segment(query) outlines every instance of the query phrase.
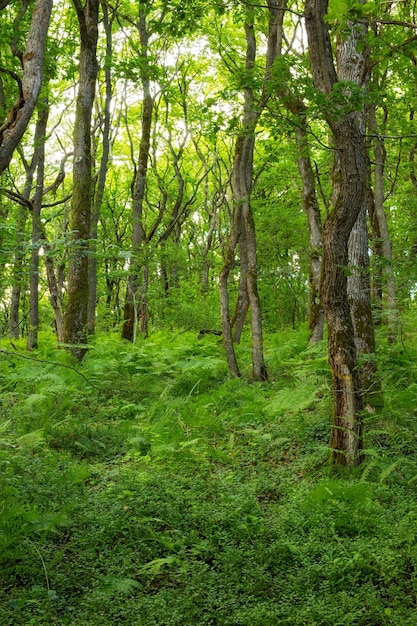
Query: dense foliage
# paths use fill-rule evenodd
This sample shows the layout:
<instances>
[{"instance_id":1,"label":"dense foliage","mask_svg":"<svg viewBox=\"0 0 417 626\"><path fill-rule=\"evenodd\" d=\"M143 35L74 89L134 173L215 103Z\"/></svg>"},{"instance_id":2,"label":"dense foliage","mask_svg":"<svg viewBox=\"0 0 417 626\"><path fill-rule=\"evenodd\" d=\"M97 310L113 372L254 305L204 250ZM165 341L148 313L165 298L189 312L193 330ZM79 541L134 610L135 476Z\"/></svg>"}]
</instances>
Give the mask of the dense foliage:
<instances>
[{"instance_id":1,"label":"dense foliage","mask_svg":"<svg viewBox=\"0 0 417 626\"><path fill-rule=\"evenodd\" d=\"M307 330L280 332L266 336L266 354L273 381L267 384L229 378L218 337L187 332L157 333L136 348L113 335L97 335L80 368L66 351L56 352L51 335L42 335L42 348L28 358L21 341L13 349L4 341L1 356L0 623L16 625L84 625L128 623L139 626L190 626L357 625L413 626L417 620L416 572L417 562L415 485L417 477L415 408L417 399L415 315L404 325L402 342L392 347L381 341L378 358L386 402L381 413L366 416L366 462L350 474L335 473L328 464L330 380L323 343L306 348Z\"/></svg>"},{"instance_id":2,"label":"dense foliage","mask_svg":"<svg viewBox=\"0 0 417 626\"><path fill-rule=\"evenodd\" d=\"M128 624L135 626L368 626L417 624L416 400L416 261L416 13L414 3L341 0L269 1L132 0L0 0L0 623L21 626Z\"/></svg>"}]
</instances>

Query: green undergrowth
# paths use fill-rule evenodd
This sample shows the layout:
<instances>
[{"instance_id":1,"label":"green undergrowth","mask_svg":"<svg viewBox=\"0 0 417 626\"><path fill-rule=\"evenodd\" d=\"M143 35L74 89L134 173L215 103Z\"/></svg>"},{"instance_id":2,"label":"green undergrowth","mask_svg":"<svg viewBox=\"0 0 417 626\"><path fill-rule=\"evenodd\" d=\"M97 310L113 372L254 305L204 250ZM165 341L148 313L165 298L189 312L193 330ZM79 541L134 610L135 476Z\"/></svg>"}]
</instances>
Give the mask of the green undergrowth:
<instances>
[{"instance_id":1,"label":"green undergrowth","mask_svg":"<svg viewBox=\"0 0 417 626\"><path fill-rule=\"evenodd\" d=\"M266 357L271 378L270 383L250 383L250 348L244 341L238 350L244 378L229 378L221 344L214 335L199 340L194 333L158 333L134 347L111 335L95 337L82 365L78 367L65 350L56 350L51 336L42 335L39 352L28 355L18 342L13 349L4 343L0 358L0 624L99 626L125 623L134 626L411 625L417 624L417 449L417 351L412 340L390 347L381 339L377 358L385 402L380 412L365 415L366 448L364 464L349 476L328 466L331 408L331 384L324 343L309 347L305 330L266 336Z\"/></svg>"}]
</instances>

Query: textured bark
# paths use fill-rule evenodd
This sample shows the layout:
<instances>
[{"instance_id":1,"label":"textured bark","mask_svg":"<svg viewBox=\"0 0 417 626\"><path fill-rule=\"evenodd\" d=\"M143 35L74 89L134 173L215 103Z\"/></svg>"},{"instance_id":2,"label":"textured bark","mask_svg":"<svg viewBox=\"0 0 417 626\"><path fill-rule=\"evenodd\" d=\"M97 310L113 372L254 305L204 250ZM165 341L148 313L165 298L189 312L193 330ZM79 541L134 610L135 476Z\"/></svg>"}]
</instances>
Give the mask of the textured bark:
<instances>
[{"instance_id":1,"label":"textured bark","mask_svg":"<svg viewBox=\"0 0 417 626\"><path fill-rule=\"evenodd\" d=\"M365 204L360 209L358 217L350 234L348 246L349 254L349 265L347 291L353 326L356 351L361 378L362 395L365 405L369 408L379 406L381 402L380 393L380 387L376 380L375 340L371 300L371 291L369 265L369 246L367 224L367 213Z\"/></svg>"},{"instance_id":2,"label":"textured bark","mask_svg":"<svg viewBox=\"0 0 417 626\"><path fill-rule=\"evenodd\" d=\"M34 196L32 202L32 245L30 267L30 289L29 312L29 326L27 340L27 349L29 350L38 348L39 303L39 253L41 234L41 225L40 220L44 183L45 161L45 145L49 108L48 102L45 99L41 104L39 110L34 139L36 167L36 187Z\"/></svg>"},{"instance_id":3,"label":"textured bark","mask_svg":"<svg viewBox=\"0 0 417 626\"><path fill-rule=\"evenodd\" d=\"M55 328L58 342L64 342L64 319L62 303L62 290L59 285L56 275L53 256L50 255L50 247L45 238L45 234L43 234L43 243L45 250L45 266L50 297L50 301L54 314Z\"/></svg>"},{"instance_id":4,"label":"textured bark","mask_svg":"<svg viewBox=\"0 0 417 626\"><path fill-rule=\"evenodd\" d=\"M320 299L320 286L322 263L322 227L321 216L315 188L315 178L311 162L310 155L306 121L302 111L298 115L298 124L296 128L296 140L298 156L297 162L302 184L302 204L307 217L309 228L310 268L310 296L309 317L310 343L315 343L323 339L324 323L324 313Z\"/></svg>"},{"instance_id":5,"label":"textured bark","mask_svg":"<svg viewBox=\"0 0 417 626\"><path fill-rule=\"evenodd\" d=\"M101 207L104 195L110 151L110 133L111 113L110 109L112 98L111 67L110 62L113 53L112 44L111 24L109 21L107 1L102 2L103 18L103 22L106 35L106 63L104 72L105 74L105 96L103 116L102 149L97 186L94 199L91 217L90 238L90 253L88 272L89 276L88 279L89 284L88 295L88 334L93 334L95 327L95 317L97 294L97 262L95 253Z\"/></svg>"},{"instance_id":6,"label":"textured bark","mask_svg":"<svg viewBox=\"0 0 417 626\"><path fill-rule=\"evenodd\" d=\"M363 437L363 424L361 413L363 406L361 379L358 365L352 318L348 298L346 269L349 263L348 250L349 237L361 210L365 206L367 187L367 161L363 109L343 103L333 97L333 89L339 79L354 82L361 89L367 78L367 61L364 40L365 29L363 24L355 26L349 23L350 32L337 43L337 59L341 74L339 78L336 72L328 27L325 18L328 7L328 0L307 0L305 7L306 27L309 45L312 72L315 85L323 94L328 96L328 105L324 113L332 134L337 163L333 173L333 188L332 207L323 230L323 266L321 286L322 300L328 326L328 336L329 360L332 371L334 398L334 410L331 440L332 458L335 463L352 466L360 463L362 459ZM341 83L340 87L349 101L350 92L349 85Z\"/></svg>"},{"instance_id":7,"label":"textured bark","mask_svg":"<svg viewBox=\"0 0 417 626\"><path fill-rule=\"evenodd\" d=\"M223 266L220 275L220 289L223 335L229 367L232 374L238 375L238 368L233 348L231 325L229 310L229 300L227 290L227 280L233 264L235 251L238 241L240 246L243 269L246 273L246 284L247 298L251 312L252 356L253 378L262 381L268 378L263 352L262 316L257 284L257 263L256 234L251 202L253 178L253 162L256 126L260 116L268 100L270 93L266 87L257 100L250 78L254 68L256 56L256 39L254 29L254 10L248 6L246 10L245 28L246 44L245 69L248 79L243 91L244 109L241 130L236 142L232 173L232 185L234 205L233 211L232 230L226 249ZM265 86L269 79L272 66L281 48L283 11L284 3L269 2L269 27L266 56ZM241 297L243 311L245 298ZM241 283L240 289L244 288Z\"/></svg>"},{"instance_id":8,"label":"textured bark","mask_svg":"<svg viewBox=\"0 0 417 626\"><path fill-rule=\"evenodd\" d=\"M236 377L240 376L239 369L233 344L233 338L231 321L230 317L229 302L228 281L230 273L234 265L234 258L236 247L240 238L242 226L241 214L234 209L232 218L231 231L224 250L223 263L219 276L220 311L223 334L223 339L228 367L231 374Z\"/></svg>"},{"instance_id":9,"label":"textured bark","mask_svg":"<svg viewBox=\"0 0 417 626\"><path fill-rule=\"evenodd\" d=\"M15 150L24 134L34 111L42 83L43 67L45 44L52 8L53 0L36 0L32 15L31 23L27 39L25 52L22 56L23 70L19 96L14 107L9 113L8 118L0 130L0 173L7 168Z\"/></svg>"},{"instance_id":10,"label":"textured bark","mask_svg":"<svg viewBox=\"0 0 417 626\"><path fill-rule=\"evenodd\" d=\"M383 138L378 136L378 131L375 113L375 108L373 107L370 113L370 128L374 133L374 137L372 143L374 158L374 218L377 224L377 229L379 236L379 250L382 257L382 282L383 304L383 318L387 324L389 333L388 338L389 342L393 343L397 341L399 332L399 315L396 290L396 285L392 260L392 248L387 219L384 208L384 175L386 156L386 152Z\"/></svg>"},{"instance_id":11,"label":"textured bark","mask_svg":"<svg viewBox=\"0 0 417 626\"><path fill-rule=\"evenodd\" d=\"M234 312L231 320L231 324L233 331L233 336L234 342L239 344L249 308L249 299L247 285L248 263L247 257L246 234L243 228L239 240L239 254L240 260L239 277L238 294Z\"/></svg>"},{"instance_id":12,"label":"textured bark","mask_svg":"<svg viewBox=\"0 0 417 626\"><path fill-rule=\"evenodd\" d=\"M369 175L367 197L367 207L371 229L371 244L373 256L372 260L371 285L371 295L373 306L373 310L374 324L379 326L382 322L382 269L380 261L382 257L381 236L375 210L374 192L372 188L371 173L369 170Z\"/></svg>"},{"instance_id":13,"label":"textured bark","mask_svg":"<svg viewBox=\"0 0 417 626\"><path fill-rule=\"evenodd\" d=\"M86 0L85 7L81 6L79 0L74 0L78 19L81 43L79 69L79 87L77 97L74 133L73 189L71 207L71 229L73 237L69 255L68 272L67 304L64 327L64 341L71 346L70 350L78 360L82 360L86 350L88 315L88 263L92 197L91 121L95 92L95 87L98 69L96 55L98 32L98 0Z\"/></svg>"}]
</instances>

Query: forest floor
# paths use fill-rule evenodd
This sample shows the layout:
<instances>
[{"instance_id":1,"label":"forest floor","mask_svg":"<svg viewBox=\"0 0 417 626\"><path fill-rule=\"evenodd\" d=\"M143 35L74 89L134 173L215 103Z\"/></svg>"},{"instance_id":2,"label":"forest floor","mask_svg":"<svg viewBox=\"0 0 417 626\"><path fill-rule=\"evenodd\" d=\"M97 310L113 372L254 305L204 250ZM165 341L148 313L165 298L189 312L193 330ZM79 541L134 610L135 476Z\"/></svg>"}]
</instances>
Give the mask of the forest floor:
<instances>
[{"instance_id":1,"label":"forest floor","mask_svg":"<svg viewBox=\"0 0 417 626\"><path fill-rule=\"evenodd\" d=\"M330 381L325 342L309 347L305 329L266 335L266 357L271 379L270 383L250 383L249 344L238 346L243 379L231 379L227 373L222 345L216 336L187 332L156 333L134 347L111 335L97 335L82 365L76 367L67 351L56 349L52 336L42 335L38 352L28 354L19 342L14 349L4 339L0 356L1 413L0 418L0 625L141 626L321 626L374 625L415 626L417 620L417 347L414 334L405 328L402 342L389 346L382 334L378 339L378 366L386 404L378 414L365 414L366 461L352 473L336 472L328 463L331 410Z\"/></svg>"}]
</instances>

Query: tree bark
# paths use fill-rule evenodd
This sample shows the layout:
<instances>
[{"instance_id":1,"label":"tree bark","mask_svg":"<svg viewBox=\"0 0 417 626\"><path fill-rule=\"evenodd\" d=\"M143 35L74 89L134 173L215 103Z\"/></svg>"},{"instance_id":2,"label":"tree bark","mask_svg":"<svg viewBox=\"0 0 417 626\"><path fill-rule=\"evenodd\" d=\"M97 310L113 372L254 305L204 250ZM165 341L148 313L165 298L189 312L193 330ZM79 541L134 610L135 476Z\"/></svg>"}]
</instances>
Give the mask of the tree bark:
<instances>
[{"instance_id":1,"label":"tree bark","mask_svg":"<svg viewBox=\"0 0 417 626\"><path fill-rule=\"evenodd\" d=\"M328 326L328 338L329 360L332 371L334 398L334 410L331 439L332 459L335 463L351 466L359 464L363 458L363 422L361 414L363 406L361 379L358 364L353 323L349 304L346 274L349 262L348 247L350 234L361 210L365 206L367 187L367 160L364 121L364 106L350 105L349 97L361 97L361 90L367 78L367 61L364 37L365 29L363 22L357 25L349 24L349 34L339 41L337 49L338 67L343 68L341 80L336 72L328 27L325 18L328 7L328 0L307 0L305 7L306 27L309 45L311 66L315 87L326 97L327 105L324 114L332 133L337 165L334 169L332 207L323 230L323 266L321 286L322 300ZM341 92L345 97L345 103L335 98L333 89L338 81ZM357 85L359 92L352 95L351 82Z\"/></svg>"},{"instance_id":2,"label":"tree bark","mask_svg":"<svg viewBox=\"0 0 417 626\"><path fill-rule=\"evenodd\" d=\"M108 164L110 153L110 134L112 90L111 77L111 61L113 52L112 41L111 24L109 21L107 1L106 0L102 3L103 17L103 22L106 35L106 62L104 71L105 75L105 95L103 117L102 148L102 153L99 170L97 188L95 194L91 216L90 239L90 253L88 271L88 280L89 284L88 295L88 334L94 334L95 326L97 291L97 270L96 247L98 231L98 225L106 182Z\"/></svg>"},{"instance_id":3,"label":"tree bark","mask_svg":"<svg viewBox=\"0 0 417 626\"><path fill-rule=\"evenodd\" d=\"M42 201L44 185L45 161L45 146L47 126L49 114L49 104L45 98L40 104L34 139L37 172L36 170L36 188L32 203L32 243L30 267L30 289L29 312L29 326L27 340L27 350L37 349L38 345L39 305L39 253L41 234L41 225L40 221Z\"/></svg>"},{"instance_id":4,"label":"tree bark","mask_svg":"<svg viewBox=\"0 0 417 626\"><path fill-rule=\"evenodd\" d=\"M240 262L239 275L238 294L235 309L231 320L231 324L233 331L233 338L235 343L239 344L249 308L249 299L247 285L248 265L246 239L246 234L245 229L242 229L239 241L239 252Z\"/></svg>"},{"instance_id":5,"label":"tree bark","mask_svg":"<svg viewBox=\"0 0 417 626\"><path fill-rule=\"evenodd\" d=\"M374 217L377 223L377 227L379 236L379 249L382 256L382 295L386 294L385 300L386 304L384 308L384 296L383 299L383 319L385 319L388 327L388 339L389 343L394 343L398 340L399 328L399 314L397 300L395 276L393 268L391 240L389 232L388 223L384 208L384 175L386 156L386 152L383 138L378 135L378 130L375 113L375 107L372 107L370 113L370 129L374 135L372 144L374 159Z\"/></svg>"},{"instance_id":6,"label":"tree bark","mask_svg":"<svg viewBox=\"0 0 417 626\"><path fill-rule=\"evenodd\" d=\"M316 193L314 172L311 163L305 115L301 112L297 117L299 122L295 130L298 156L297 162L302 184L302 202L304 211L307 217L309 228L310 270L310 296L309 317L310 343L315 343L323 339L324 323L324 312L321 304L320 289L322 262L322 224L320 211Z\"/></svg>"},{"instance_id":7,"label":"tree bark","mask_svg":"<svg viewBox=\"0 0 417 626\"><path fill-rule=\"evenodd\" d=\"M45 43L51 15L53 0L36 0L32 15L32 19L26 43L26 49L22 57L23 70L21 83L17 81L19 89L19 95L16 102L7 119L0 129L0 173L8 167L14 152L25 132L34 111L40 91L42 83Z\"/></svg>"},{"instance_id":8,"label":"tree bark","mask_svg":"<svg viewBox=\"0 0 417 626\"><path fill-rule=\"evenodd\" d=\"M12 288L9 319L9 336L14 339L19 339L21 332L19 314L22 285L24 284L24 258L25 254L24 247L24 238L28 212L28 205L20 204L18 211L14 260L13 269ZM34 174L36 169L36 153L34 153L29 164L22 157L26 172L26 177L24 189L22 195L23 199L28 200L31 194L33 183Z\"/></svg>"},{"instance_id":9,"label":"tree bark","mask_svg":"<svg viewBox=\"0 0 417 626\"><path fill-rule=\"evenodd\" d=\"M73 0L78 19L81 45L79 68L79 87L77 97L74 131L73 189L71 205L71 229L73 237L69 255L68 272L67 304L64 327L64 338L74 356L81 361L86 351L88 315L88 264L92 198L91 122L95 93L95 87L98 70L96 55L98 32L98 0L86 0L85 7L81 5L80 0Z\"/></svg>"},{"instance_id":10,"label":"tree bark","mask_svg":"<svg viewBox=\"0 0 417 626\"><path fill-rule=\"evenodd\" d=\"M257 101L251 80L256 58L256 40L254 28L254 7L246 7L245 27L246 47L245 69L247 76L247 81L243 91L244 109L241 129L236 141L232 173L232 187L234 204L233 213L232 230L220 276L220 289L223 336L229 368L233 375L239 375L239 371L234 353L230 323L229 304L227 289L227 280L234 261L234 255L237 243L239 242L243 269L246 269L246 284L247 298L251 312L252 352L253 380L266 381L268 376L263 353L263 341L261 307L257 284L257 264L256 233L251 201L253 181L253 164L255 140L255 131L257 123L270 95L267 86L272 66L281 48L282 26L284 1L281 5L271 0L268 4L269 12L269 26L266 57L266 65L263 92Z\"/></svg>"},{"instance_id":11,"label":"tree bark","mask_svg":"<svg viewBox=\"0 0 417 626\"><path fill-rule=\"evenodd\" d=\"M220 311L223 335L223 340L228 368L232 376L239 377L240 373L233 344L233 338L230 311L228 285L229 276L234 264L234 258L236 247L241 235L242 225L241 214L234 209L232 217L231 231L228 238L223 255L223 264L219 276Z\"/></svg>"}]
</instances>

